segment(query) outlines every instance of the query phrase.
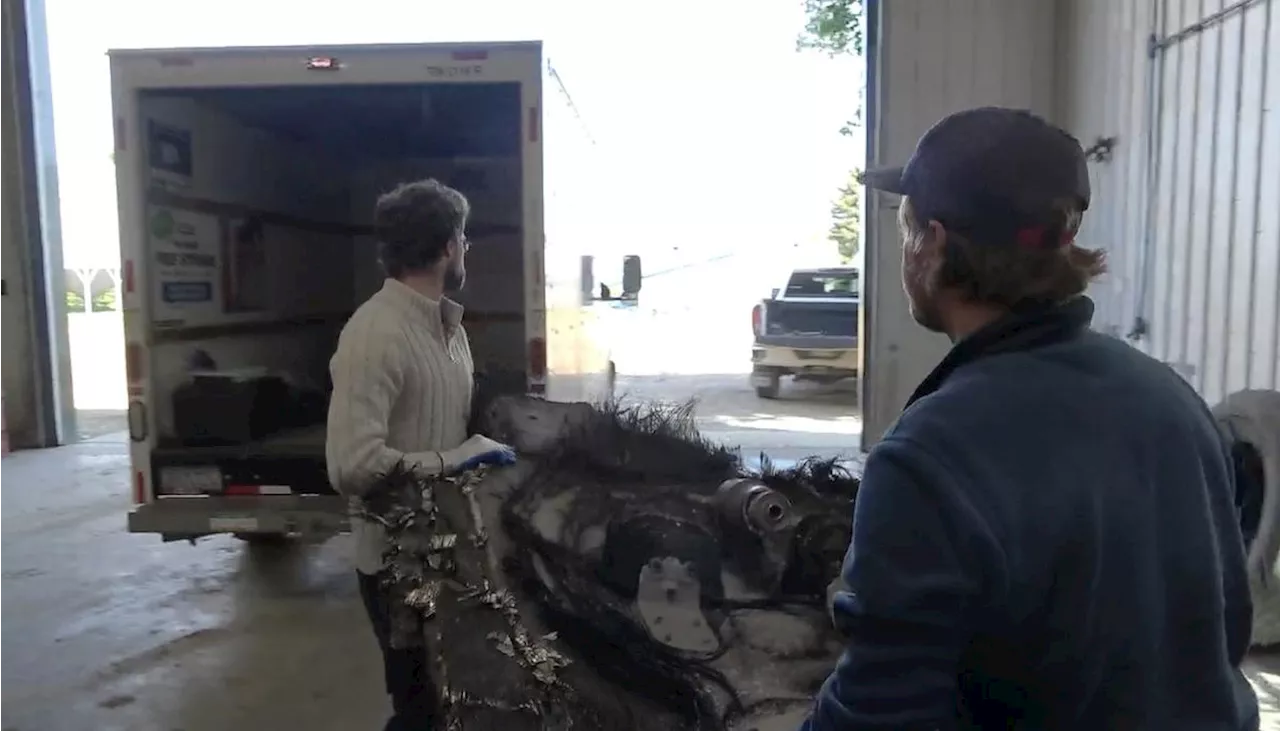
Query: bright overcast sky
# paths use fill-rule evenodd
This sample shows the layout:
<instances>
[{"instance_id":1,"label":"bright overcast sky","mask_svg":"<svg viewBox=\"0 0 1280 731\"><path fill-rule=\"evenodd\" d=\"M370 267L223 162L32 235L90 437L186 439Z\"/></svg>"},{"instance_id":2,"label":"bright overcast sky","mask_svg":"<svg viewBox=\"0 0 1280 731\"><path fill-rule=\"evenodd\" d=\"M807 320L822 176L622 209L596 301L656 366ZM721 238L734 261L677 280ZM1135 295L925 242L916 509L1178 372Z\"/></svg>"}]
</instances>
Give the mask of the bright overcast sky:
<instances>
[{"instance_id":1,"label":"bright overcast sky","mask_svg":"<svg viewBox=\"0 0 1280 731\"><path fill-rule=\"evenodd\" d=\"M627 4L605 0L477 0L449 3L432 0L220 0L211 3L188 0L47 0L66 266L102 266L116 259L110 112L106 50L110 48L340 43L541 40L602 147L626 172L639 220L650 203L663 219L650 222L653 237L679 245L684 256L711 255L744 247L790 249L796 244L821 246L835 189L863 158L863 140L839 136L838 129L857 107L861 61L795 51L795 38L803 23L799 0L768 0L753 4L737 0L659 0Z\"/></svg>"}]
</instances>

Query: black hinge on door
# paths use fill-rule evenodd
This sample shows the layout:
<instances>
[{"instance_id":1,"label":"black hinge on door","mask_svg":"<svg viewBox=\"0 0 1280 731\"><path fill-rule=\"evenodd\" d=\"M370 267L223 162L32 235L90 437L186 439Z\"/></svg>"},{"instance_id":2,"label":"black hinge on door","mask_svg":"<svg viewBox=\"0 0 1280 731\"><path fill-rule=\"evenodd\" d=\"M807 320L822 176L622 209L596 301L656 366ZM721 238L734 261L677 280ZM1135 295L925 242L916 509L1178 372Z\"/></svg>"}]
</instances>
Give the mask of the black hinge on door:
<instances>
[{"instance_id":1,"label":"black hinge on door","mask_svg":"<svg viewBox=\"0 0 1280 731\"><path fill-rule=\"evenodd\" d=\"M1091 162L1107 162L1112 159L1114 150L1118 141L1116 137L1099 137L1094 144L1087 148L1083 151L1087 160Z\"/></svg>"}]
</instances>

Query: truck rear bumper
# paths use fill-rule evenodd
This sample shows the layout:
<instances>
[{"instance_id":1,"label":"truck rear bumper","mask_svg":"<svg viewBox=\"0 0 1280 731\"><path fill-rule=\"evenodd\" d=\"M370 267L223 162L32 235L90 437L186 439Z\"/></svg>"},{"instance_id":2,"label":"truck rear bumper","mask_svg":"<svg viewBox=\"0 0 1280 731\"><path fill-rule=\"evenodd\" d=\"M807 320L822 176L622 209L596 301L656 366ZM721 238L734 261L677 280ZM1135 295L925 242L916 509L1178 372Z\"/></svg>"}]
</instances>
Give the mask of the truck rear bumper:
<instances>
[{"instance_id":1,"label":"truck rear bumper","mask_svg":"<svg viewBox=\"0 0 1280 731\"><path fill-rule=\"evenodd\" d=\"M820 335L765 334L756 336L754 340L755 347L770 349L779 348L783 349L840 350L856 349L858 342L857 337L851 337Z\"/></svg>"},{"instance_id":2,"label":"truck rear bumper","mask_svg":"<svg viewBox=\"0 0 1280 731\"><path fill-rule=\"evenodd\" d=\"M330 535L349 530L348 507L347 499L334 495L317 496L167 497L133 508L128 517L128 530L134 533L159 533L168 538L183 539L221 533L298 535L303 536Z\"/></svg>"},{"instance_id":3,"label":"truck rear bumper","mask_svg":"<svg viewBox=\"0 0 1280 731\"><path fill-rule=\"evenodd\" d=\"M855 347L841 348L814 348L806 349L789 347L769 346L756 343L752 350L752 364L754 369L787 373L845 373L856 376L860 366L859 350Z\"/></svg>"}]
</instances>

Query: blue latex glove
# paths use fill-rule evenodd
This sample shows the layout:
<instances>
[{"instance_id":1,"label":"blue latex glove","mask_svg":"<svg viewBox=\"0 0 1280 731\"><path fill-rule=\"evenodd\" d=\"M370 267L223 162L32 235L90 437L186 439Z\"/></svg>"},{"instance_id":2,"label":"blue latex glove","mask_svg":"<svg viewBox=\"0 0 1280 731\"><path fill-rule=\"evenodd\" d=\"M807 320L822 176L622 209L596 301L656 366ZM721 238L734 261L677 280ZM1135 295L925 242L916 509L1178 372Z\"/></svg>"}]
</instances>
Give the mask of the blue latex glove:
<instances>
[{"instance_id":1,"label":"blue latex glove","mask_svg":"<svg viewBox=\"0 0 1280 731\"><path fill-rule=\"evenodd\" d=\"M447 475L470 470L483 465L509 465L515 463L516 455L510 447L482 435L474 435L457 448L442 455Z\"/></svg>"},{"instance_id":2,"label":"blue latex glove","mask_svg":"<svg viewBox=\"0 0 1280 731\"><path fill-rule=\"evenodd\" d=\"M516 460L515 453L509 449L499 449L474 456L468 459L456 467L455 471L460 472L464 472L478 467L482 465L495 465L504 466L514 464Z\"/></svg>"}]
</instances>

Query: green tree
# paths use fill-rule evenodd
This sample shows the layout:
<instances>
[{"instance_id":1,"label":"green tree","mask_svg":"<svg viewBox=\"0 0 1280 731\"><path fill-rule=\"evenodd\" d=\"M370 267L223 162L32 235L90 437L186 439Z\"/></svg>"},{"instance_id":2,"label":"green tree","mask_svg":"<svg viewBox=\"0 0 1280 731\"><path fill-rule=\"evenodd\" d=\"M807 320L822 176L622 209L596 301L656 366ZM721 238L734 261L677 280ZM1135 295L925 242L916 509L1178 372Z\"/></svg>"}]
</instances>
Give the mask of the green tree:
<instances>
[{"instance_id":1,"label":"green tree","mask_svg":"<svg viewBox=\"0 0 1280 731\"><path fill-rule=\"evenodd\" d=\"M799 49L821 51L833 57L849 55L860 56L864 54L864 16L865 6L863 0L804 0L806 23L797 43ZM828 237L836 244L842 261L849 263L860 248L861 218L861 185L857 179L860 171L853 170L849 179L840 189L831 209L832 222ZM853 119L841 127L840 134L848 136L862 126L862 93L858 94Z\"/></svg>"},{"instance_id":2,"label":"green tree","mask_svg":"<svg viewBox=\"0 0 1280 731\"><path fill-rule=\"evenodd\" d=\"M110 288L100 293L93 298L92 307L92 312L97 312L112 311L116 309L116 294L114 288Z\"/></svg>"},{"instance_id":3,"label":"green tree","mask_svg":"<svg viewBox=\"0 0 1280 731\"><path fill-rule=\"evenodd\" d=\"M66 290L66 308L67 312L85 312L85 302L82 294L74 290Z\"/></svg>"},{"instance_id":4,"label":"green tree","mask_svg":"<svg viewBox=\"0 0 1280 731\"><path fill-rule=\"evenodd\" d=\"M833 57L849 55L862 56L864 52L864 2L860 0L804 0L806 24L797 41L797 49L821 51ZM853 118L840 129L841 135L850 136L862 126L862 109L863 91L859 90L855 105Z\"/></svg>"},{"instance_id":5,"label":"green tree","mask_svg":"<svg viewBox=\"0 0 1280 731\"><path fill-rule=\"evenodd\" d=\"M806 17L806 25L798 41L799 48L823 51L833 56L844 55L863 55L864 32L863 25L864 3L860 0L803 0Z\"/></svg>"},{"instance_id":6,"label":"green tree","mask_svg":"<svg viewBox=\"0 0 1280 731\"><path fill-rule=\"evenodd\" d=\"M854 169L850 174L849 180L840 188L831 208L832 223L828 235L829 240L836 244L842 263L849 264L860 249L861 221L861 204L860 195L862 186L858 179L860 171Z\"/></svg>"}]
</instances>

